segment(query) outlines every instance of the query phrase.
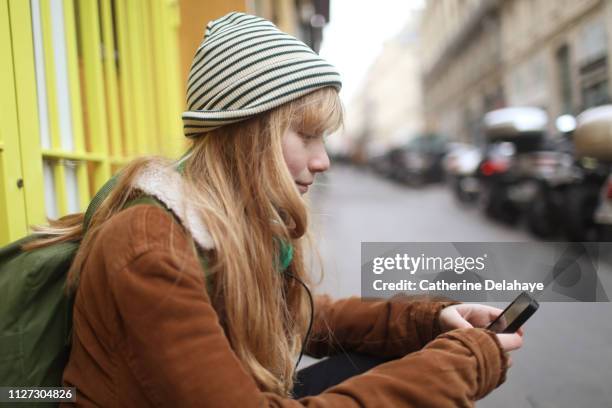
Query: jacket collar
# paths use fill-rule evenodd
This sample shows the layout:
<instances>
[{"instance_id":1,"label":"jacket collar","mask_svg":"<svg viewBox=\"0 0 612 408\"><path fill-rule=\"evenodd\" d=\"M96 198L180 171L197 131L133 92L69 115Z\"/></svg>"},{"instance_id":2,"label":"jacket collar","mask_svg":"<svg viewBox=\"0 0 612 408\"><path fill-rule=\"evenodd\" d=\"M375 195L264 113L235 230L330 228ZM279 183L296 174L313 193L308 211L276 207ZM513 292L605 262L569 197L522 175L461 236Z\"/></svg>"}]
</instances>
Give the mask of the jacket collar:
<instances>
[{"instance_id":1,"label":"jacket collar","mask_svg":"<svg viewBox=\"0 0 612 408\"><path fill-rule=\"evenodd\" d=\"M142 169L133 182L133 186L140 190L147 195L153 196L160 201L179 218L182 224L191 234L198 245L203 249L214 249L214 242L208 230L189 201L184 199L184 183L181 175L175 167L170 167L162 165L158 163L152 163ZM293 257L293 249L292 245L281 240L280 243L280 252L278 260L280 270L283 271L290 265Z\"/></svg>"},{"instance_id":2,"label":"jacket collar","mask_svg":"<svg viewBox=\"0 0 612 408\"><path fill-rule=\"evenodd\" d=\"M133 186L146 194L153 196L160 201L177 216L185 228L190 232L198 246L206 250L214 249L215 245L207 227L203 223L196 210L190 202L184 198L184 184L181 175L174 167L170 167L155 163L151 163L140 171L133 182Z\"/></svg>"}]
</instances>

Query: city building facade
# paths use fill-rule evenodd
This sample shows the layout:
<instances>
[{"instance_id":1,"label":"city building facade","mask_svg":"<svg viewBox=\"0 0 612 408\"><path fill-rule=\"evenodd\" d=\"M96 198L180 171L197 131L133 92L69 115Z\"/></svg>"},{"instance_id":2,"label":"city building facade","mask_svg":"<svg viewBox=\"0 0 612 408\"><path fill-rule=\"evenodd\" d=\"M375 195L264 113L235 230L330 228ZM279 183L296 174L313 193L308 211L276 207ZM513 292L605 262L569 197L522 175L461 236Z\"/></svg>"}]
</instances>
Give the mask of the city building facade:
<instances>
[{"instance_id":1,"label":"city building facade","mask_svg":"<svg viewBox=\"0 0 612 408\"><path fill-rule=\"evenodd\" d=\"M407 143L412 138L424 131L422 94L421 87L421 74L419 32L419 12L415 11L407 17L407 23L397 35L386 41L380 54L369 69L361 89L347 106L346 129L344 137L349 139L351 149L356 154L355 161L363 161L368 156L374 155Z\"/></svg>"},{"instance_id":2,"label":"city building facade","mask_svg":"<svg viewBox=\"0 0 612 408\"><path fill-rule=\"evenodd\" d=\"M612 65L609 60L612 53L612 0L440 0L427 2L421 25L423 82L426 124L453 139L477 143L481 141L480 123L485 111L508 106L538 106L549 112L551 131L555 118L563 114L578 115L583 109L611 102L612 91Z\"/></svg>"}]
</instances>

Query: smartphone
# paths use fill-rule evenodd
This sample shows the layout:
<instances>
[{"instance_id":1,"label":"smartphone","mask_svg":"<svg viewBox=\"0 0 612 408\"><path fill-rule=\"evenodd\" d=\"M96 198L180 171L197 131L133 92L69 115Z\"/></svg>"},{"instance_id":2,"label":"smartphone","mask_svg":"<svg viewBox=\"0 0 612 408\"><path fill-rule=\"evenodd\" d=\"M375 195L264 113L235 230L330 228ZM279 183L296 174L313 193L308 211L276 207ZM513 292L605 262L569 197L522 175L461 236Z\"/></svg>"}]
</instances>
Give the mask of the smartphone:
<instances>
[{"instance_id":1,"label":"smartphone","mask_svg":"<svg viewBox=\"0 0 612 408\"><path fill-rule=\"evenodd\" d=\"M522 292L487 328L492 331L498 333L515 333L535 312L539 306L538 302L534 299L526 292Z\"/></svg>"}]
</instances>

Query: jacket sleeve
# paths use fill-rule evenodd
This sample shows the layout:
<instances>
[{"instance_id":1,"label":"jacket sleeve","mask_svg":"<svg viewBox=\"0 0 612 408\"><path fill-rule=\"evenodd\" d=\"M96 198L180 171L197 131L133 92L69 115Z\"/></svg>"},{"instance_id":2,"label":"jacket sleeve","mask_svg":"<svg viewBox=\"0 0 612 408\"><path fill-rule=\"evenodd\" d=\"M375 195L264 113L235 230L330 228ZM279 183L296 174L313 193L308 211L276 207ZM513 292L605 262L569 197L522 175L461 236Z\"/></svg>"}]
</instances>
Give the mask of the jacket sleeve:
<instances>
[{"instance_id":1,"label":"jacket sleeve","mask_svg":"<svg viewBox=\"0 0 612 408\"><path fill-rule=\"evenodd\" d=\"M315 357L331 355L339 351L354 351L381 357L396 358L418 350L441 333L438 320L442 308L459 302L437 302L412 299L406 296L397 296L387 301L381 300L364 300L354 297L333 301L328 295L316 296L312 336L306 347L306 353Z\"/></svg>"},{"instance_id":2,"label":"jacket sleeve","mask_svg":"<svg viewBox=\"0 0 612 408\"><path fill-rule=\"evenodd\" d=\"M368 372L350 379L316 396L296 400L260 390L234 353L206 293L203 275L196 257L153 242L109 274L109 283L120 328L118 350L125 356L131 371L155 406L189 407L194 406L227 407L297 407L344 408L393 406L397 408L470 406L472 400L482 397L503 381L506 363L493 334L480 329L459 330L447 333L432 341L421 351L379 366ZM165 236L168 241L178 242L182 238L175 229ZM154 242L157 232L149 230Z\"/></svg>"}]
</instances>

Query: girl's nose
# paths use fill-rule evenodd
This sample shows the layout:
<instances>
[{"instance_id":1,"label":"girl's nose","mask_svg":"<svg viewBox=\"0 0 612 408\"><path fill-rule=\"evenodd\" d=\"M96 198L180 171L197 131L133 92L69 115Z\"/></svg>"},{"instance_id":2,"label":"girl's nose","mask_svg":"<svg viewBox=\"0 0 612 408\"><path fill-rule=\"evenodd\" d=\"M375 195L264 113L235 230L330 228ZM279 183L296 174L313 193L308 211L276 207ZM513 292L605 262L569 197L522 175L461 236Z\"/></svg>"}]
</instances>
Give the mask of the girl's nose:
<instances>
[{"instance_id":1,"label":"girl's nose","mask_svg":"<svg viewBox=\"0 0 612 408\"><path fill-rule=\"evenodd\" d=\"M327 153L323 143L321 143L313 154L309 162L309 169L311 173L324 172L329 169L330 165L330 160Z\"/></svg>"}]
</instances>

